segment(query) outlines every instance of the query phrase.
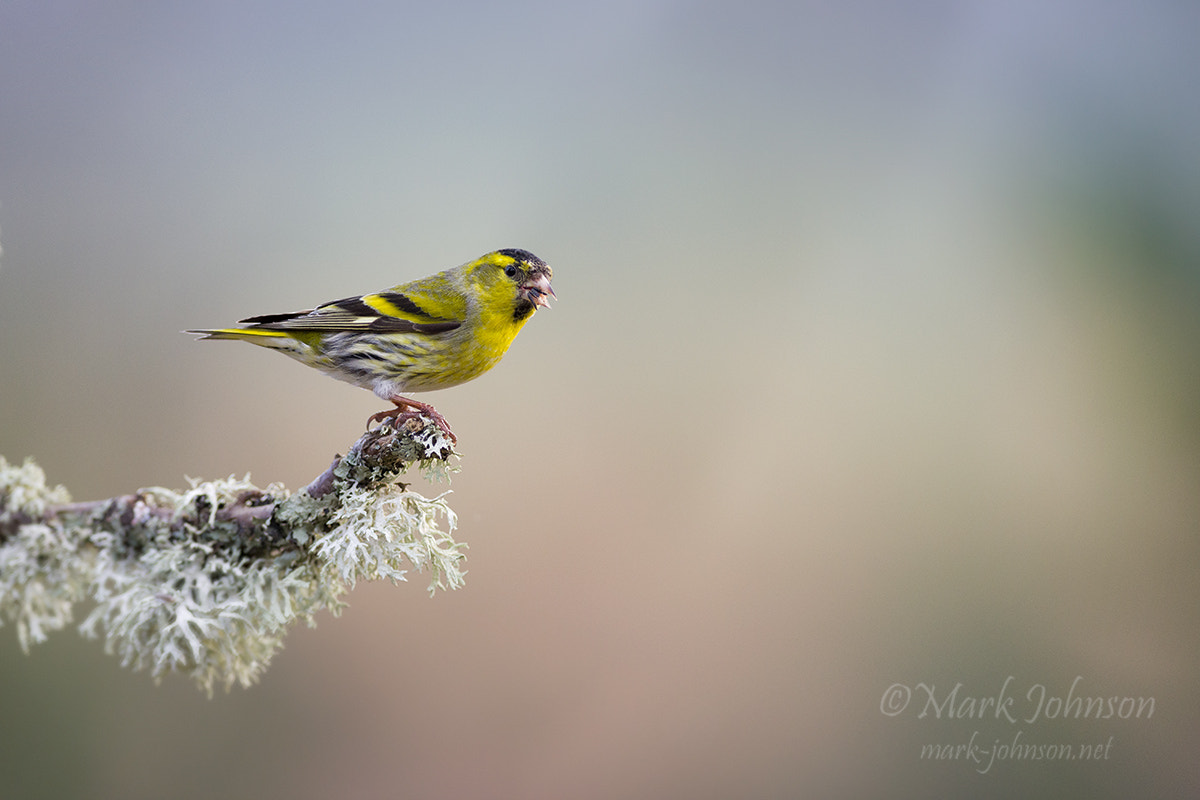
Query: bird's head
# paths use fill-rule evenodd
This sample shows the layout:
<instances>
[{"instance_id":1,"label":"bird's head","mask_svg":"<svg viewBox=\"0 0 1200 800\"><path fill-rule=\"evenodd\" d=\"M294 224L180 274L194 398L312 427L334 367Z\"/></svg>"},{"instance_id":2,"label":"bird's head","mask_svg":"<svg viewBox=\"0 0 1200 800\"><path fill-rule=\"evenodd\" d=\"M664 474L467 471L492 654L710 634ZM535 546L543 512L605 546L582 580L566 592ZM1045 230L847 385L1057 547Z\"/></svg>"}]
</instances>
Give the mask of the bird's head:
<instances>
[{"instance_id":1,"label":"bird's head","mask_svg":"<svg viewBox=\"0 0 1200 800\"><path fill-rule=\"evenodd\" d=\"M491 291L508 294L514 298L513 320L521 323L535 312L537 307L550 307L549 299L556 296L551 285L552 269L543 261L529 252L521 249L502 249L484 256L477 263L482 269L491 273L485 281L494 287Z\"/></svg>"}]
</instances>

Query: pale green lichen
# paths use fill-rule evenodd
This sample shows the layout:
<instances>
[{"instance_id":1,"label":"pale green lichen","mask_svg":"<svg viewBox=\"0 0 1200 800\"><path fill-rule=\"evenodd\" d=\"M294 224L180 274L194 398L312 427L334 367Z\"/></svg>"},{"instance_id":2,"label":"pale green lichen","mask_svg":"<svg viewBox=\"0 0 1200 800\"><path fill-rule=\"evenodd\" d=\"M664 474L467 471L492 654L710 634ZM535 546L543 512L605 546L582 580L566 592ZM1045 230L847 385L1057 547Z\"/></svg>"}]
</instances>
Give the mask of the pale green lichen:
<instances>
[{"instance_id":1,"label":"pale green lichen","mask_svg":"<svg viewBox=\"0 0 1200 800\"><path fill-rule=\"evenodd\" d=\"M286 630L299 620L311 625L320 610L336 613L345 605L342 596L362 580L405 581L407 569L430 570L429 591L463 586L463 547L452 536L457 521L443 494L430 499L409 490L395 479L414 464L425 473L447 475L450 444L425 430L372 431L308 489L291 494L277 484L259 490L246 478L193 482L183 493L157 487L99 503L71 504L65 489L46 487L43 472L31 462L16 468L0 458L0 619L14 622L23 649L70 623L74 603L89 599L96 604L79 629L87 636L104 637L106 650L128 667L149 671L156 679L171 672L185 673L210 695L215 684L253 684L281 647Z\"/></svg>"},{"instance_id":2,"label":"pale green lichen","mask_svg":"<svg viewBox=\"0 0 1200 800\"><path fill-rule=\"evenodd\" d=\"M431 499L397 488L387 494L356 489L349 490L331 520L331 531L316 542L313 549L322 561L321 583L343 585L352 589L358 580L404 580L404 563L430 565L432 574L429 589L460 588L464 576L458 565L463 545L455 543L451 535L457 523L456 515L444 500L445 494ZM429 535L414 538L409 532L414 529L427 531ZM439 525L439 515L447 521L447 530L443 533Z\"/></svg>"},{"instance_id":3,"label":"pale green lichen","mask_svg":"<svg viewBox=\"0 0 1200 800\"><path fill-rule=\"evenodd\" d=\"M61 629L72 621L72 605L85 596L85 583L92 570L86 552L80 550L87 537L72 535L40 522L48 507L70 502L69 494L62 486L46 487L44 472L29 459L21 467L11 465L0 455L0 625L5 618L15 623L21 648L27 653L31 644L44 642L48 632Z\"/></svg>"}]
</instances>

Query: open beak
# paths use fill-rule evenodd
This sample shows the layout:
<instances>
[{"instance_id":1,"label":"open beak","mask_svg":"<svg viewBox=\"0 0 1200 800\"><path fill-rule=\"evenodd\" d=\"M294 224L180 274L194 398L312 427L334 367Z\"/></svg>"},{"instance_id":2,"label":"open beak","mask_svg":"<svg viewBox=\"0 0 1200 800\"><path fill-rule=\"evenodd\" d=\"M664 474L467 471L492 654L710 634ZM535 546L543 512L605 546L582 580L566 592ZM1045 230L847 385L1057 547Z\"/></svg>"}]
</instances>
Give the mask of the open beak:
<instances>
[{"instance_id":1,"label":"open beak","mask_svg":"<svg viewBox=\"0 0 1200 800\"><path fill-rule=\"evenodd\" d=\"M522 292L526 298L536 306L550 307L549 298L556 297L551 285L549 277L543 273L532 276L521 287Z\"/></svg>"}]
</instances>

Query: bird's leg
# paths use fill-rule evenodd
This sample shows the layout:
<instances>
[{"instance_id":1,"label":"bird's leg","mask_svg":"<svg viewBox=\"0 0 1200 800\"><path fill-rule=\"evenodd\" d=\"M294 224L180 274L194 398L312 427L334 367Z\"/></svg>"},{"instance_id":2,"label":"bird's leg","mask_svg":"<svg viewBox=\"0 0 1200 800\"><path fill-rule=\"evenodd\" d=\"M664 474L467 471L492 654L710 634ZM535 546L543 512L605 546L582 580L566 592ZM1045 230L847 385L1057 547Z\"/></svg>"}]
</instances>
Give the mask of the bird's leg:
<instances>
[{"instance_id":1,"label":"bird's leg","mask_svg":"<svg viewBox=\"0 0 1200 800\"><path fill-rule=\"evenodd\" d=\"M368 417L368 429L371 424L389 420L395 425L404 420L423 415L431 419L440 430L449 438L451 442L456 444L457 440L445 418L429 404L420 402L412 399L396 395L389 398L396 408L376 413Z\"/></svg>"}]
</instances>

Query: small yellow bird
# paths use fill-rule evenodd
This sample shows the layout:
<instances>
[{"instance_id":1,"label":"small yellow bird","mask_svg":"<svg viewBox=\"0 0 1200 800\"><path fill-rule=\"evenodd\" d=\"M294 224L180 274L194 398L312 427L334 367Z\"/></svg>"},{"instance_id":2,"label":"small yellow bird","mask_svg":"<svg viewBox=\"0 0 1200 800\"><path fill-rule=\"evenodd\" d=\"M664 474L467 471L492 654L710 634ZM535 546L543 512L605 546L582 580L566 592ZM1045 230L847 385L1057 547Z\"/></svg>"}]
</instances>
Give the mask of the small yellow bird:
<instances>
[{"instance_id":1,"label":"small yellow bird","mask_svg":"<svg viewBox=\"0 0 1200 800\"><path fill-rule=\"evenodd\" d=\"M257 316L241 320L246 327L186 331L211 339L237 339L273 349L342 380L371 390L397 407L370 416L368 423L418 414L427 414L452 441L457 441L444 417L430 405L405 397L402 393L446 389L477 377L497 365L523 326L539 306L550 307L552 269L525 249L501 249L451 269L380 292L330 302L308 311Z\"/></svg>"}]
</instances>

